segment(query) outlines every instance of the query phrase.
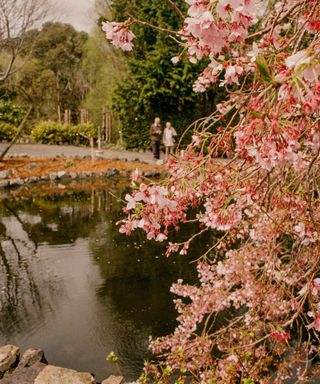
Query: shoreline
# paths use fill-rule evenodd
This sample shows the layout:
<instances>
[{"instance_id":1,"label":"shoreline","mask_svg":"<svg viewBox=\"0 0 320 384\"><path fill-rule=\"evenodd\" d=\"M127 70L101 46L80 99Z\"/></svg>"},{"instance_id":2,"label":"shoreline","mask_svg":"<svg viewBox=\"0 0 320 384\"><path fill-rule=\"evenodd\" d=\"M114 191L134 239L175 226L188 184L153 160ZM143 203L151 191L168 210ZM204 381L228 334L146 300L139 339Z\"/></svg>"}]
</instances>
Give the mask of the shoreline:
<instances>
[{"instance_id":1,"label":"shoreline","mask_svg":"<svg viewBox=\"0 0 320 384\"><path fill-rule=\"evenodd\" d=\"M74 157L36 158L32 158L26 157L22 158L18 157L13 158L9 157L0 162L0 190L4 190L20 188L32 185L37 185L46 183L77 182L88 180L93 181L106 182L116 177L129 179L131 174L137 169L141 177L148 178L162 177L165 173L165 167L161 165L125 160L98 159L94 160L88 159L82 159Z\"/></svg>"},{"instance_id":2,"label":"shoreline","mask_svg":"<svg viewBox=\"0 0 320 384\"><path fill-rule=\"evenodd\" d=\"M43 350L34 348L28 348L21 356L19 347L14 345L10 345L0 346L0 384L65 384L73 382L79 384L124 384L125 381L123 376L118 376L112 375L105 379L100 383L96 381L93 373L75 371L75 370L57 366L50 365L46 359Z\"/></svg>"}]
</instances>

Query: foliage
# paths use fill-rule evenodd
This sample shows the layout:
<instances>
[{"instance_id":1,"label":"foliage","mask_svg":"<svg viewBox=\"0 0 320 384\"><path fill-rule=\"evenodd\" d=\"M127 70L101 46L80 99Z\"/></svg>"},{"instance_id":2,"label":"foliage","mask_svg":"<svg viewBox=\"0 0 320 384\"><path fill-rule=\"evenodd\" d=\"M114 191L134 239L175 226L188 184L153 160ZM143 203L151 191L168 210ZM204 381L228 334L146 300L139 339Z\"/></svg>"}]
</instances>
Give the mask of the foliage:
<instances>
[{"instance_id":1,"label":"foliage","mask_svg":"<svg viewBox=\"0 0 320 384\"><path fill-rule=\"evenodd\" d=\"M76 124L88 118L96 127L101 126L103 111L112 114L112 94L117 83L126 71L126 67L120 54L114 50L110 44L106 42L100 29L93 32L89 37L86 33L76 31L71 25L54 22L46 22L41 29L35 29L28 31L24 35L20 56L16 58L16 63L22 67L16 74L12 75L2 87L1 92L5 97L25 106L32 104L33 110L30 119L29 127L42 120L48 120L66 122L65 115L66 110L71 110L71 123ZM111 141L116 142L119 138L119 124L117 118L113 116L112 123ZM84 109L88 112L82 120L80 110ZM82 144L84 139L80 139Z\"/></svg>"},{"instance_id":2,"label":"foliage","mask_svg":"<svg viewBox=\"0 0 320 384\"><path fill-rule=\"evenodd\" d=\"M2 121L0 121L0 141L6 140L7 141L12 140L14 137L17 131L17 128L12 124Z\"/></svg>"},{"instance_id":3,"label":"foliage","mask_svg":"<svg viewBox=\"0 0 320 384\"><path fill-rule=\"evenodd\" d=\"M21 63L22 68L15 76L11 76L10 82L7 83L7 93L21 103L28 105L33 104L33 120L47 119L52 120L64 121L64 110L71 110L71 122L78 123L79 110L88 90L88 85L81 68L84 52L84 47L88 37L86 33L76 31L71 25L55 22L46 22L41 29L35 29L25 33L19 59ZM15 93L11 94L13 89Z\"/></svg>"},{"instance_id":4,"label":"foliage","mask_svg":"<svg viewBox=\"0 0 320 384\"><path fill-rule=\"evenodd\" d=\"M40 122L32 129L31 134L32 136L37 142L40 141L44 144L58 144L64 142L66 138L65 133L68 129L65 125L57 122L49 121L47 122Z\"/></svg>"},{"instance_id":5,"label":"foliage","mask_svg":"<svg viewBox=\"0 0 320 384\"><path fill-rule=\"evenodd\" d=\"M76 125L64 124L56 122L50 121L44 121L36 124L36 125L32 130L31 135L36 141L40 141L44 144L59 144L64 143L76 145L89 145L90 141L90 136L97 140L97 134L96 130L92 124L82 124Z\"/></svg>"},{"instance_id":6,"label":"foliage","mask_svg":"<svg viewBox=\"0 0 320 384\"><path fill-rule=\"evenodd\" d=\"M138 38L135 42L135 48L132 54L126 56L129 69L128 77L117 87L114 97L113 107L120 120L124 142L127 148L148 148L150 144L149 130L155 116L160 116L164 122L170 120L180 136L185 129L190 123L208 113L212 110L218 87L206 95L195 95L192 90L192 84L195 80L200 66L193 66L187 61L181 62L172 67L171 57L176 54L176 44L168 35L138 26L134 26L133 31ZM137 17L165 28L180 28L181 20L177 14L173 12L169 5L161 0L152 1L142 0L138 2L117 0L112 3L112 10L114 18L121 20L128 13ZM183 6L184 2L180 0L175 3Z\"/></svg>"},{"instance_id":7,"label":"foliage","mask_svg":"<svg viewBox=\"0 0 320 384\"><path fill-rule=\"evenodd\" d=\"M115 51L109 43L107 43L100 29L93 32L85 43L82 64L82 71L88 83L89 87L88 91L82 104L82 107L89 111L90 121L97 127L102 125L102 114L105 113L112 115L112 96L117 85L123 78L126 71L126 67L122 55ZM116 142L119 138L119 124L113 113L112 126L111 141Z\"/></svg>"},{"instance_id":8,"label":"foliage","mask_svg":"<svg viewBox=\"0 0 320 384\"><path fill-rule=\"evenodd\" d=\"M320 103L320 3L316 0L304 1L216 0L186 0L190 7L182 29L175 34L190 61L204 60L206 66L193 85L194 90L202 93L217 83L228 90L224 100L211 115L197 125L191 143L181 158L172 158L168 165L169 177L160 185L140 184L126 199L127 218L123 221L120 231L129 235L136 229L144 229L149 240L168 241L167 256L176 251L183 255L188 252L192 240L206 233L220 234L197 261L199 280L198 285L188 285L179 280L172 288L178 313L178 325L173 334L154 340L151 344L152 351L161 358L160 363L147 363L141 381L186 383L190 381L204 383L261 383L311 382L319 377L320 338ZM180 223L198 222L199 232L181 244L170 242L173 230L180 230ZM123 31L142 21L130 18L121 24L112 23L108 25L117 44L121 41L113 35L127 36ZM229 154L230 160L216 159L219 153ZM122 39L125 50L133 41Z\"/></svg>"},{"instance_id":9,"label":"foliage","mask_svg":"<svg viewBox=\"0 0 320 384\"><path fill-rule=\"evenodd\" d=\"M95 140L97 140L97 130L93 124L91 123L86 123L84 124L80 124L72 126L69 135L68 143L76 145L89 145L90 143L90 137L91 137Z\"/></svg>"},{"instance_id":10,"label":"foliage","mask_svg":"<svg viewBox=\"0 0 320 384\"><path fill-rule=\"evenodd\" d=\"M17 105L10 101L2 99L0 102L0 140L11 141L14 137L17 131L17 128L23 119L25 112L23 108Z\"/></svg>"},{"instance_id":11,"label":"foliage","mask_svg":"<svg viewBox=\"0 0 320 384\"><path fill-rule=\"evenodd\" d=\"M31 58L24 66L19 73L12 77L8 83L9 92L15 91L8 96L25 105L33 105L33 120L44 119L55 119L57 116L57 111L56 94L55 90L56 86L56 77L52 70L44 67L36 58Z\"/></svg>"},{"instance_id":12,"label":"foliage","mask_svg":"<svg viewBox=\"0 0 320 384\"><path fill-rule=\"evenodd\" d=\"M24 116L25 112L25 110L21 107L17 105L10 101L4 100L0 100L0 122L2 122L14 125L14 126L18 126L21 122Z\"/></svg>"}]
</instances>

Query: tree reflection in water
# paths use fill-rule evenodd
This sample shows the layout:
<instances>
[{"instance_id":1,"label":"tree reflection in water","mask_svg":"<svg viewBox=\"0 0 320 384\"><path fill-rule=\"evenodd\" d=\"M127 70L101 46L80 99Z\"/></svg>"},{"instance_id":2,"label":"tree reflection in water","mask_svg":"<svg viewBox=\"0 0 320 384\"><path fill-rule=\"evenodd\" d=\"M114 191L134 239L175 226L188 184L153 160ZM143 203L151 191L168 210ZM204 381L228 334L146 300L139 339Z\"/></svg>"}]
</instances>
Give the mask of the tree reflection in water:
<instances>
[{"instance_id":1,"label":"tree reflection in water","mask_svg":"<svg viewBox=\"0 0 320 384\"><path fill-rule=\"evenodd\" d=\"M190 260L183 257L165 259L162 245L145 241L145 236L138 233L129 238L120 234L116 225L121 215L121 203L113 195L123 196L127 191L114 189L108 190L93 190L89 192L70 193L48 196L31 196L26 198L6 199L0 203L0 343L13 342L29 348L31 344L45 349L49 362L96 373L99 380L114 372L114 367L105 361L105 355L113 349L119 356L123 371L127 379L131 380L137 377L141 369L143 359L148 357L147 345L149 336L157 336L173 331L176 315L169 290L170 285L179 278L192 281L195 275L194 267L190 265ZM204 237L195 247L193 257L197 256L206 242ZM187 239L189 232L184 229L179 236Z\"/></svg>"}]
</instances>

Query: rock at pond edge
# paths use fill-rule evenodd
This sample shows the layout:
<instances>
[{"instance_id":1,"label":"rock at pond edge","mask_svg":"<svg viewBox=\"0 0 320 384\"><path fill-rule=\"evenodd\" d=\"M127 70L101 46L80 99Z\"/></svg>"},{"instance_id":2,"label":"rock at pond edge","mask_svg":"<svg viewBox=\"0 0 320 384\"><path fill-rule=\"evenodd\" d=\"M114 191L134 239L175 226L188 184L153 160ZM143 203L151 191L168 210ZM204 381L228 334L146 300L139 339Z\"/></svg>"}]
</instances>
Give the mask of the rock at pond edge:
<instances>
[{"instance_id":1,"label":"rock at pond edge","mask_svg":"<svg viewBox=\"0 0 320 384\"><path fill-rule=\"evenodd\" d=\"M7 346L0 347L0 378L4 372L15 366L19 357L20 353L20 349L16 346L12 345L5 345Z\"/></svg>"},{"instance_id":2,"label":"rock at pond edge","mask_svg":"<svg viewBox=\"0 0 320 384\"><path fill-rule=\"evenodd\" d=\"M92 375L89 373L80 373L73 370L49 365L42 370L35 380L33 384L95 384L96 382Z\"/></svg>"},{"instance_id":3,"label":"rock at pond edge","mask_svg":"<svg viewBox=\"0 0 320 384\"><path fill-rule=\"evenodd\" d=\"M27 350L26 350L22 356L19 363L18 368L22 368L29 367L39 362L42 363L47 364L47 361L44 355L44 354L43 350L39 349L31 348Z\"/></svg>"},{"instance_id":4,"label":"rock at pond edge","mask_svg":"<svg viewBox=\"0 0 320 384\"><path fill-rule=\"evenodd\" d=\"M101 384L123 384L124 382L124 377L122 376L117 376L111 375L110 377L104 380Z\"/></svg>"}]
</instances>

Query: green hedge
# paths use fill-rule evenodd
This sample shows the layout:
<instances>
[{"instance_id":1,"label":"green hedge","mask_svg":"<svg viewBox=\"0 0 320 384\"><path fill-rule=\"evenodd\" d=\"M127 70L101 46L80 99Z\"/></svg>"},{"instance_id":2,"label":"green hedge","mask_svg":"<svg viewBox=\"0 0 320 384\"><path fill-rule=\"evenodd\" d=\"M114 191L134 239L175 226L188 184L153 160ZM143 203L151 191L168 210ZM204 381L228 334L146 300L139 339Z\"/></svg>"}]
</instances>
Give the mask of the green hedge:
<instances>
[{"instance_id":1,"label":"green hedge","mask_svg":"<svg viewBox=\"0 0 320 384\"><path fill-rule=\"evenodd\" d=\"M1 121L0 122L0 141L7 140L7 141L11 141L15 135L17 131L17 128L12 124Z\"/></svg>"},{"instance_id":2,"label":"green hedge","mask_svg":"<svg viewBox=\"0 0 320 384\"><path fill-rule=\"evenodd\" d=\"M31 135L35 141L44 143L45 144L61 144L63 143L75 145L89 145L91 135L96 141L97 137L97 131L91 123L86 124L72 125L49 121L39 122L32 130Z\"/></svg>"}]
</instances>

